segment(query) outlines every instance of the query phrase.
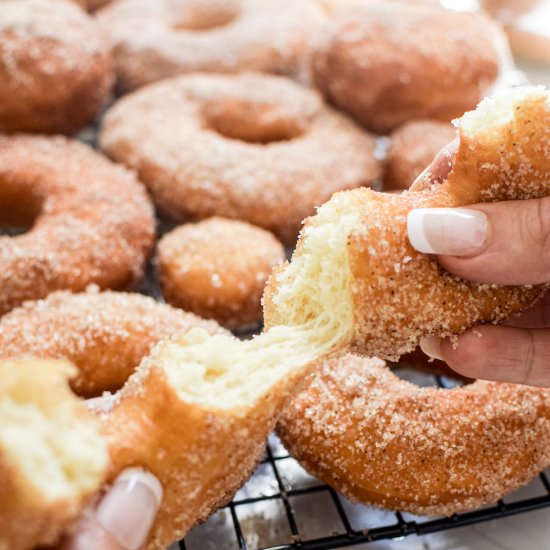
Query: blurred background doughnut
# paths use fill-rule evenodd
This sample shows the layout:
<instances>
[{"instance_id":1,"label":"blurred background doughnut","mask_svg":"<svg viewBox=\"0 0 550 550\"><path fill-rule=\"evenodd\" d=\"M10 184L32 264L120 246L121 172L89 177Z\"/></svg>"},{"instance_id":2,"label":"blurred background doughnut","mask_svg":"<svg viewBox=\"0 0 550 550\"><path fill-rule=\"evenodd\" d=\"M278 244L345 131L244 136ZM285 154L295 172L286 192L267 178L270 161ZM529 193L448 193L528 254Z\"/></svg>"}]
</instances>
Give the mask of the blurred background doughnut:
<instances>
[{"instance_id":1,"label":"blurred background doughnut","mask_svg":"<svg viewBox=\"0 0 550 550\"><path fill-rule=\"evenodd\" d=\"M109 97L114 79L113 66L109 47L95 21L82 10L70 2L52 2L48 0L9 0L0 2L0 132L11 132L74 133L95 118Z\"/></svg>"}]
</instances>

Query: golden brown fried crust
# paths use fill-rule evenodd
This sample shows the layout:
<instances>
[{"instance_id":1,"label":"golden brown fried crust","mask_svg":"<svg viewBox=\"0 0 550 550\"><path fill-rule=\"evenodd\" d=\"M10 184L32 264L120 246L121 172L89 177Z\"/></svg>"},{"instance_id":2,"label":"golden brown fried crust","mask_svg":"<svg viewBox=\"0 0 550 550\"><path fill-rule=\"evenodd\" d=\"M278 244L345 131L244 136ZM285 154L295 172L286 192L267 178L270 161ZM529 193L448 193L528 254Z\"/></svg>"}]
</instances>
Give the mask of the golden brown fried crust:
<instances>
[{"instance_id":1,"label":"golden brown fried crust","mask_svg":"<svg viewBox=\"0 0 550 550\"><path fill-rule=\"evenodd\" d=\"M91 282L103 288L125 289L132 286L141 278L144 266L154 242L154 220L152 206L143 187L131 172L113 164L83 144L58 137L20 136L0 138L0 226L5 227L32 226L27 233L14 237L0 236L0 315L30 299L38 299L57 289L83 290Z\"/></svg>"},{"instance_id":2,"label":"golden brown fried crust","mask_svg":"<svg viewBox=\"0 0 550 550\"><path fill-rule=\"evenodd\" d=\"M52 2L44 0L8 1L2 2L2 17L0 23L0 132L74 133L93 119L109 97L114 78L110 50L95 22L79 8L67 2Z\"/></svg>"},{"instance_id":3,"label":"golden brown fried crust","mask_svg":"<svg viewBox=\"0 0 550 550\"><path fill-rule=\"evenodd\" d=\"M146 546L148 550L162 550L175 541L180 539L197 523L206 519L215 509L228 501L251 474L262 455L267 437L272 431L281 410L300 387L305 371L301 369L272 387L269 392L247 407L224 410L203 406L180 398L167 381L159 359L163 345L162 341L116 396L112 410L103 413L104 431L109 440L113 468L110 476L113 480L122 469L133 466L145 467L158 477L164 489L164 498Z\"/></svg>"},{"instance_id":4,"label":"golden brown fried crust","mask_svg":"<svg viewBox=\"0 0 550 550\"><path fill-rule=\"evenodd\" d=\"M304 389L283 412L277 430L287 448L309 471L353 500L417 514L448 515L473 509L493 502L530 481L538 472L550 465L550 390L511 384L477 381L470 385L450 390L418 387L393 375L381 360L362 358L349 354L343 357L326 362Z\"/></svg>"},{"instance_id":5,"label":"golden brown fried crust","mask_svg":"<svg viewBox=\"0 0 550 550\"><path fill-rule=\"evenodd\" d=\"M386 156L383 181L384 190L407 190L413 182L432 161L439 151L456 137L456 129L449 123L427 119L425 120L415 120L404 124L391 134L391 141Z\"/></svg>"},{"instance_id":6,"label":"golden brown fried crust","mask_svg":"<svg viewBox=\"0 0 550 550\"><path fill-rule=\"evenodd\" d=\"M171 304L206 318L212 318L231 329L242 329L258 325L262 319L261 298L266 281L274 265L285 261L284 247L271 233L243 222L214 217L195 224L187 224L179 227L162 238L158 244L157 267L164 298Z\"/></svg>"},{"instance_id":7,"label":"golden brown fried crust","mask_svg":"<svg viewBox=\"0 0 550 550\"><path fill-rule=\"evenodd\" d=\"M0 318L0 360L25 356L57 358L66 358L78 367L79 373L71 382L72 389L79 395L90 397L101 395L105 391L116 391L121 387L143 358L157 342L178 332L183 332L192 327L202 327L212 334L225 332L215 323L160 303L142 295L91 290L85 293L75 294L63 291L52 293L44 300L29 302Z\"/></svg>"},{"instance_id":8,"label":"golden brown fried crust","mask_svg":"<svg viewBox=\"0 0 550 550\"><path fill-rule=\"evenodd\" d=\"M179 77L149 86L122 99L107 113L100 138L101 148L108 156L135 169L152 194L154 201L162 212L179 221L219 216L243 220L272 231L285 243L293 245L303 219L314 212L315 207L328 200L335 191L372 184L380 173L380 165L374 154L374 139L350 121L323 104L318 94L282 77L247 73L238 75L199 75Z\"/></svg>"},{"instance_id":9,"label":"golden brown fried crust","mask_svg":"<svg viewBox=\"0 0 550 550\"><path fill-rule=\"evenodd\" d=\"M245 71L267 72L305 78L311 36L325 24L326 16L319 4L309 0L182 0L126 0L112 4L101 10L97 19L114 46L118 86L123 91L130 91L149 83L177 75L193 73L235 73Z\"/></svg>"},{"instance_id":10,"label":"golden brown fried crust","mask_svg":"<svg viewBox=\"0 0 550 550\"><path fill-rule=\"evenodd\" d=\"M372 1L344 13L331 25L326 35L317 45L312 57L312 73L316 85L328 100L354 117L369 129L382 133L387 133L410 119L433 118L448 121L475 107L498 77L501 63L509 56L504 35L498 24L482 13L466 13L447 10L435 5L411 5L407 3Z\"/></svg>"}]
</instances>

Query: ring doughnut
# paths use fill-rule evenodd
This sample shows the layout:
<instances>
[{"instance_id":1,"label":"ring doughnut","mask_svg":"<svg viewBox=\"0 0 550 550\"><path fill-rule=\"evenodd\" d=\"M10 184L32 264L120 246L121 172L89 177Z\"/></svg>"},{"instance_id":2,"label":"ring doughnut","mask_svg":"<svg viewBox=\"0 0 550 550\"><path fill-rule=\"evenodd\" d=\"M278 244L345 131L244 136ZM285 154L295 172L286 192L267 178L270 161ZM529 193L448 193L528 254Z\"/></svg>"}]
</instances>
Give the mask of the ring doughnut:
<instances>
[{"instance_id":1,"label":"ring doughnut","mask_svg":"<svg viewBox=\"0 0 550 550\"><path fill-rule=\"evenodd\" d=\"M329 101L354 117L366 127L385 134L411 119L432 118L448 121L474 107L489 90L511 59L505 36L499 25L483 13L470 13L447 10L435 5L371 1L343 13L331 24L325 36L316 46L312 56L312 70L314 83Z\"/></svg>"},{"instance_id":2,"label":"ring doughnut","mask_svg":"<svg viewBox=\"0 0 550 550\"><path fill-rule=\"evenodd\" d=\"M152 207L143 187L130 172L113 164L83 144L60 137L15 136L0 138L0 227L31 227L25 234L14 236L0 236L0 315L19 305L25 300L42 298L52 291L60 289L81 290L91 283L110 288L127 288L139 280L154 240L154 221Z\"/></svg>"},{"instance_id":3,"label":"ring doughnut","mask_svg":"<svg viewBox=\"0 0 550 550\"><path fill-rule=\"evenodd\" d=\"M456 130L451 124L435 120L416 120L405 123L391 134L391 140L385 161L384 180L384 190L407 190L414 181L431 162L439 151L456 137Z\"/></svg>"},{"instance_id":4,"label":"ring doughnut","mask_svg":"<svg viewBox=\"0 0 550 550\"><path fill-rule=\"evenodd\" d=\"M540 88L526 87L484 101L475 112L466 114L459 123L460 142L452 171L444 182L421 182L418 188L398 196L358 189L337 194L306 223L291 263L272 276L265 294L266 330L253 340L241 341L222 335L211 336L197 328L177 338L159 343L113 400L112 408L102 413L113 465L112 477L125 467L144 466L160 478L166 496L147 547L162 549L231 496L253 466L274 418L318 359L352 346L368 353L380 353L394 357L412 348L422 334L453 334L474 323L497 321L531 303L541 292L541 288L505 287L488 288L460 281L443 272L434 260L413 250L407 241L404 216L410 208L423 205L448 206L489 200L538 197L548 193L549 159L540 153L550 148L550 93ZM422 309L431 304L440 304L441 310ZM235 443L234 433L244 436ZM167 407L173 412L170 416L163 414Z\"/></svg>"},{"instance_id":5,"label":"ring doughnut","mask_svg":"<svg viewBox=\"0 0 550 550\"><path fill-rule=\"evenodd\" d=\"M1 2L2 16L0 20L0 132L74 133L94 119L110 95L114 79L110 50L95 22L81 9L69 2L52 2L45 0L10 0Z\"/></svg>"},{"instance_id":6,"label":"ring doughnut","mask_svg":"<svg viewBox=\"0 0 550 550\"><path fill-rule=\"evenodd\" d=\"M151 82L186 73L201 72L234 73L244 71L268 72L304 78L310 38L326 21L326 16L317 1L303 0L202 0L122 0L103 9L98 16L99 23L110 37L113 44L119 88L124 91L130 91Z\"/></svg>"},{"instance_id":7,"label":"ring doughnut","mask_svg":"<svg viewBox=\"0 0 550 550\"><path fill-rule=\"evenodd\" d=\"M285 446L307 470L355 501L422 515L449 515L474 509L494 502L528 482L550 463L550 390L519 385L480 381L455 389L422 388L395 376L381 360L362 358L348 354L343 357L328 361L308 380L307 387L283 411L277 430Z\"/></svg>"},{"instance_id":8,"label":"ring doughnut","mask_svg":"<svg viewBox=\"0 0 550 550\"><path fill-rule=\"evenodd\" d=\"M176 220L195 219L217 216L240 219L272 231L285 243L294 243L302 220L336 191L371 184L380 174L379 162L374 155L374 140L345 117L324 106L318 94L284 77L246 73L238 75L198 75L179 77L149 86L122 99L107 112L100 136L100 146L107 155L137 171L141 180L146 184L161 212Z\"/></svg>"},{"instance_id":9,"label":"ring doughnut","mask_svg":"<svg viewBox=\"0 0 550 550\"><path fill-rule=\"evenodd\" d=\"M68 388L68 379L77 370L67 362L28 359L0 363L0 485L2 492L0 503L0 549L23 550L54 544L83 508L87 501L100 487L107 475L108 463L107 444L100 434L100 423L88 412L83 404Z\"/></svg>"},{"instance_id":10,"label":"ring doughnut","mask_svg":"<svg viewBox=\"0 0 550 550\"><path fill-rule=\"evenodd\" d=\"M22 306L11 311L0 319L0 360L27 356L64 359L71 361L78 369L78 374L71 379L71 387L78 395L89 397L100 395L105 391L115 391L120 389L142 359L159 340L193 327L201 327L212 334L224 332L215 322L203 320L196 316L157 302L143 295L90 289L86 292L75 294L65 291L54 292L43 300L27 302Z\"/></svg>"},{"instance_id":11,"label":"ring doughnut","mask_svg":"<svg viewBox=\"0 0 550 550\"><path fill-rule=\"evenodd\" d=\"M158 243L157 269L164 299L171 304L206 318L212 318L228 328L241 330L259 324L262 319L261 298L266 281L273 267L285 260L284 248L271 233L243 222L221 218L210 218L195 224L185 224L165 235Z\"/></svg>"}]
</instances>

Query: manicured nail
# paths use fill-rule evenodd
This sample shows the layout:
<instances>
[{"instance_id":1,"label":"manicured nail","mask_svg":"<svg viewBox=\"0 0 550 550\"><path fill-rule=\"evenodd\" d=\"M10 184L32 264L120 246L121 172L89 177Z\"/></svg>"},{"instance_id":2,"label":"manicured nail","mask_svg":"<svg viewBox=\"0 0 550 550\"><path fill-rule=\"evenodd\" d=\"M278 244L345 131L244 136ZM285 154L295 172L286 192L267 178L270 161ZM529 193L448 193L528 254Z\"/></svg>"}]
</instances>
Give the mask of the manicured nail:
<instances>
[{"instance_id":1,"label":"manicured nail","mask_svg":"<svg viewBox=\"0 0 550 550\"><path fill-rule=\"evenodd\" d=\"M421 338L420 343L420 348L425 354L431 358L436 359L443 360L441 353L441 339L437 337L433 336L429 336Z\"/></svg>"},{"instance_id":2,"label":"manicured nail","mask_svg":"<svg viewBox=\"0 0 550 550\"><path fill-rule=\"evenodd\" d=\"M139 468L131 468L124 471L116 480L113 486L98 506L96 513L97 519L104 529L110 533L122 547L128 550L137 550L143 545L150 530L163 497L162 487L156 477Z\"/></svg>"},{"instance_id":3,"label":"manicured nail","mask_svg":"<svg viewBox=\"0 0 550 550\"><path fill-rule=\"evenodd\" d=\"M486 242L488 230L488 224L486 215L480 211L464 208L423 208L410 211L407 220L407 228L410 242L415 249L424 253L459 256L466 256L475 255L482 251Z\"/></svg>"}]
</instances>

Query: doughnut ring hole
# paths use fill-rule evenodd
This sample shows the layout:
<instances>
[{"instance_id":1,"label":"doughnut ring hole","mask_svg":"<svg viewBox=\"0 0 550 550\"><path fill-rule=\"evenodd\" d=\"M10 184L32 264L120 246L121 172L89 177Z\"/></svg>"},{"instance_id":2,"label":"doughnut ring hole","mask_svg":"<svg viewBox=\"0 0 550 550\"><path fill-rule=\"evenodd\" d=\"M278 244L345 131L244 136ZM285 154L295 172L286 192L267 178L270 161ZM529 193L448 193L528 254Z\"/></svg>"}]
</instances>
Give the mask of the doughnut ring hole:
<instances>
[{"instance_id":1,"label":"doughnut ring hole","mask_svg":"<svg viewBox=\"0 0 550 550\"><path fill-rule=\"evenodd\" d=\"M0 179L0 236L6 235L11 236L22 234L30 230L41 212L43 204L43 197L34 189L31 182L22 185L20 181L16 183L12 181Z\"/></svg>"},{"instance_id":2,"label":"doughnut ring hole","mask_svg":"<svg viewBox=\"0 0 550 550\"><path fill-rule=\"evenodd\" d=\"M181 0L172 0L169 5L169 9L172 14L172 20L175 22L173 26L175 30L190 31L207 31L223 27L228 25L236 19L240 13L240 8L238 0L190 0L182 2Z\"/></svg>"},{"instance_id":3,"label":"doughnut ring hole","mask_svg":"<svg viewBox=\"0 0 550 550\"><path fill-rule=\"evenodd\" d=\"M202 109L202 114L205 128L213 131L227 138L252 143L264 144L275 142L288 141L300 137L305 132L307 120L302 117L293 116L286 108L278 104L270 104L246 101L235 98L221 102L215 101L205 103Z\"/></svg>"}]
</instances>

